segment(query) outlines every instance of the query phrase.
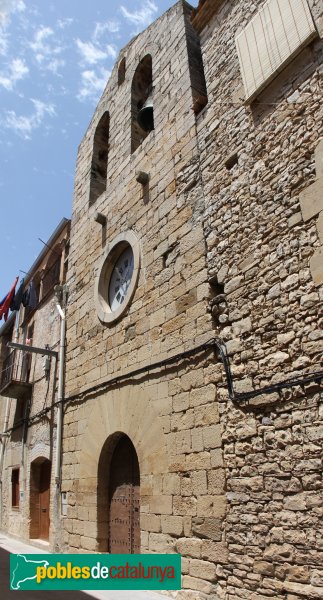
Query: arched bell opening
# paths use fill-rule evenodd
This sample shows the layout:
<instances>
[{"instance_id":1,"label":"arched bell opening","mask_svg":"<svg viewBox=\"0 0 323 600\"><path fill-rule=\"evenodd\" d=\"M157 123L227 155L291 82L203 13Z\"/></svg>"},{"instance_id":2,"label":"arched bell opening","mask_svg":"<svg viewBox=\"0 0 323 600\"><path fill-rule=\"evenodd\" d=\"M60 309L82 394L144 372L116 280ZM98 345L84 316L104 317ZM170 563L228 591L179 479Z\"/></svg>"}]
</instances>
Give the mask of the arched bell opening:
<instances>
[{"instance_id":1,"label":"arched bell opening","mask_svg":"<svg viewBox=\"0 0 323 600\"><path fill-rule=\"evenodd\" d=\"M107 181L108 154L109 150L109 124L110 122L109 113L106 111L101 118L94 134L91 170L90 191L89 204L93 204L102 193L106 191Z\"/></svg>"},{"instance_id":2,"label":"arched bell opening","mask_svg":"<svg viewBox=\"0 0 323 600\"><path fill-rule=\"evenodd\" d=\"M121 84L125 81L126 67L126 59L127 58L123 57L119 64L118 69L118 86L123 85Z\"/></svg>"},{"instance_id":3,"label":"arched bell opening","mask_svg":"<svg viewBox=\"0 0 323 600\"><path fill-rule=\"evenodd\" d=\"M148 53L140 62L137 67L132 81L131 96L131 152L135 151L154 128L153 90L152 79L152 57Z\"/></svg>"}]
</instances>

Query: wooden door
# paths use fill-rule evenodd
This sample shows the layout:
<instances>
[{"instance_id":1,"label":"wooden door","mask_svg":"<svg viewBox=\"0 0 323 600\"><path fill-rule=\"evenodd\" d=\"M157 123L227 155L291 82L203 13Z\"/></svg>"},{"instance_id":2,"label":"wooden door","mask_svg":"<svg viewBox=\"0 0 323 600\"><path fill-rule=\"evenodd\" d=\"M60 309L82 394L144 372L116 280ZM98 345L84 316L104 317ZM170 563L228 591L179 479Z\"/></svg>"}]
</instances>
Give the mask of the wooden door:
<instances>
[{"instance_id":1,"label":"wooden door","mask_svg":"<svg viewBox=\"0 0 323 600\"><path fill-rule=\"evenodd\" d=\"M110 501L109 512L109 551L112 553L140 553L140 484L139 465L135 449L131 441L127 436L123 436L119 441L114 451L111 463L110 474L109 497Z\"/></svg>"},{"instance_id":2,"label":"wooden door","mask_svg":"<svg viewBox=\"0 0 323 600\"><path fill-rule=\"evenodd\" d=\"M49 540L49 530L50 520L49 516L50 500L50 490L51 468L51 462L47 460L40 467L39 495L39 538L45 540Z\"/></svg>"}]
</instances>

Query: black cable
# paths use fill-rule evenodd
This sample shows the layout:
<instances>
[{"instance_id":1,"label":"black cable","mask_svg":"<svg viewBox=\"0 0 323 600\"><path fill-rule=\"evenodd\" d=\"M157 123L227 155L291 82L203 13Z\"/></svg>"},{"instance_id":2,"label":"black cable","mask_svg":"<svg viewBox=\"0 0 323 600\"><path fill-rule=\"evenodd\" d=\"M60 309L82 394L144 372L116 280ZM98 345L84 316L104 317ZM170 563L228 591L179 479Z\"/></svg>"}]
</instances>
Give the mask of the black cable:
<instances>
[{"instance_id":1,"label":"black cable","mask_svg":"<svg viewBox=\"0 0 323 600\"><path fill-rule=\"evenodd\" d=\"M238 403L249 400L260 395L269 394L282 389L287 389L313 382L317 382L323 380L323 371L305 373L301 378L291 378L275 384L247 392L240 393L234 390L233 380L230 363L225 344L222 339L218 338L168 358L145 366L88 388L82 392L73 395L51 404L51 406L28 418L28 425L43 417L55 407L61 403L65 404L77 400L83 400L86 396L94 394L97 391L103 391L125 381L128 381L144 373L160 368L170 366L201 352L218 351L224 367L229 397L233 402ZM16 426L9 429L3 433L9 433L18 427Z\"/></svg>"},{"instance_id":2,"label":"black cable","mask_svg":"<svg viewBox=\"0 0 323 600\"><path fill-rule=\"evenodd\" d=\"M229 396L231 400L238 403L263 394L268 394L280 389L293 387L316 381L323 380L323 371L308 373L300 379L295 379L291 378L275 384L247 392L240 393L234 390L233 380L230 363L225 344L219 337L199 346L163 360L143 367L126 374L118 376L110 380L91 387L78 394L75 394L65 399L64 402L69 402L77 399L81 399L85 396L93 393L103 388L108 388L145 372L173 364L179 361L198 353L213 350L218 350L225 372Z\"/></svg>"},{"instance_id":3,"label":"black cable","mask_svg":"<svg viewBox=\"0 0 323 600\"><path fill-rule=\"evenodd\" d=\"M301 378L294 379L294 378L287 379L277 383L247 392L235 392L233 385L233 380L229 358L228 358L224 342L220 339L214 339L214 344L218 350L222 360L224 367L227 381L227 385L230 399L238 403L241 401L245 401L260 395L273 393L278 390L284 389L307 384L305 383L317 382L323 380L323 371L305 373Z\"/></svg>"}]
</instances>

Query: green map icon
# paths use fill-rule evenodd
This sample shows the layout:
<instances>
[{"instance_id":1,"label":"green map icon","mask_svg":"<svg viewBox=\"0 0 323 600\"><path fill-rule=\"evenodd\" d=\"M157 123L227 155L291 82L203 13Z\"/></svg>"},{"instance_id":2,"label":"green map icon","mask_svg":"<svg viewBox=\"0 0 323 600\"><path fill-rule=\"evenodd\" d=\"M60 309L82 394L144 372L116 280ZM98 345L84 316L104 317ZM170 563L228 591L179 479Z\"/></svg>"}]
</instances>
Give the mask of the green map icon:
<instances>
[{"instance_id":1,"label":"green map icon","mask_svg":"<svg viewBox=\"0 0 323 600\"><path fill-rule=\"evenodd\" d=\"M24 589L24 583L31 580L36 579L36 570L37 566L49 566L49 562L46 560L32 560L28 558L22 554L18 554L14 556L16 564L12 571L12 575L10 585L10 590L17 590Z\"/></svg>"},{"instance_id":2,"label":"green map icon","mask_svg":"<svg viewBox=\"0 0 323 600\"><path fill-rule=\"evenodd\" d=\"M10 553L10 589L15 591L38 590L112 590L175 589L181 589L181 556L177 554L148 554L144 555L136 554L98 554L16 554Z\"/></svg>"}]
</instances>

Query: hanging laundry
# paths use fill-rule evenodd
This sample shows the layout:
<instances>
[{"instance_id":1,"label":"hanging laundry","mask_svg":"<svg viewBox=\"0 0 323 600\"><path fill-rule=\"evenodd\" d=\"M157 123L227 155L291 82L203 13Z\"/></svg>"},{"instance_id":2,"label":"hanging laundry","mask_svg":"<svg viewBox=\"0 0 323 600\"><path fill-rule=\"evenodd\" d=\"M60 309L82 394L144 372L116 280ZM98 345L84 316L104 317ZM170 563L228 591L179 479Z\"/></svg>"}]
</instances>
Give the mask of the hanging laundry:
<instances>
[{"instance_id":1,"label":"hanging laundry","mask_svg":"<svg viewBox=\"0 0 323 600\"><path fill-rule=\"evenodd\" d=\"M22 301L24 284L24 277L21 281L20 285L17 292L14 295L11 302L10 307L11 311L19 310Z\"/></svg>"},{"instance_id":2,"label":"hanging laundry","mask_svg":"<svg viewBox=\"0 0 323 600\"><path fill-rule=\"evenodd\" d=\"M36 308L38 301L37 293L32 279L27 289L23 294L22 299L22 304L26 307L28 307L32 309Z\"/></svg>"},{"instance_id":3,"label":"hanging laundry","mask_svg":"<svg viewBox=\"0 0 323 600\"><path fill-rule=\"evenodd\" d=\"M19 279L19 277L17 277L12 287L7 295L3 300L0 306L0 321L2 318L3 315L6 322L7 320L11 302L14 295L16 286Z\"/></svg>"}]
</instances>

